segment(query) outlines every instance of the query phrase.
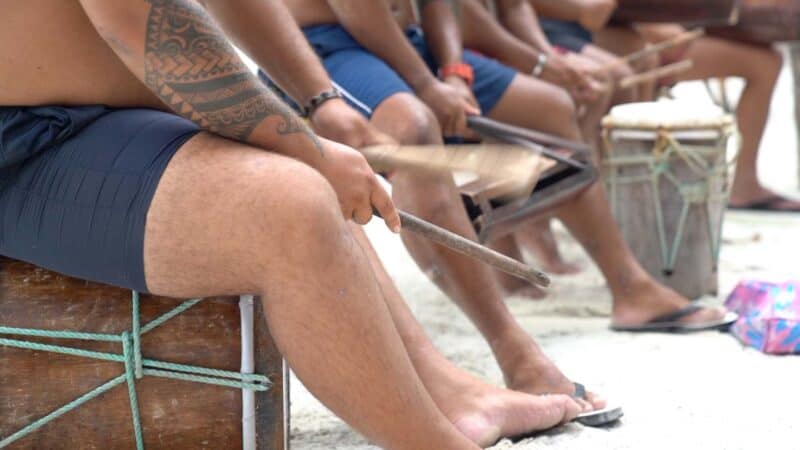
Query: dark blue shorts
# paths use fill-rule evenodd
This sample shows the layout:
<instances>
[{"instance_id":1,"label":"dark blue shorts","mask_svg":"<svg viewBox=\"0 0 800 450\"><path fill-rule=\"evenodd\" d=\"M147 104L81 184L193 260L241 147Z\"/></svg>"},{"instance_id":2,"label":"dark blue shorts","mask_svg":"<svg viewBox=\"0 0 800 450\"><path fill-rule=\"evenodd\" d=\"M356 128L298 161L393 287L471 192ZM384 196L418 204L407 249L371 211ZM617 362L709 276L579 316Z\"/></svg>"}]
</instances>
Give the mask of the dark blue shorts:
<instances>
[{"instance_id":1,"label":"dark blue shorts","mask_svg":"<svg viewBox=\"0 0 800 450\"><path fill-rule=\"evenodd\" d=\"M200 130L195 124L172 114L148 109L110 109L102 106L54 107L0 107L0 254L79 278L147 292L142 259L146 216L160 178L172 157L185 142Z\"/></svg>"},{"instance_id":2,"label":"dark blue shorts","mask_svg":"<svg viewBox=\"0 0 800 450\"><path fill-rule=\"evenodd\" d=\"M570 22L552 19L540 19L541 26L548 40L551 44L571 51L579 54L585 46L593 42L593 38L591 32L576 22Z\"/></svg>"},{"instance_id":3,"label":"dark blue shorts","mask_svg":"<svg viewBox=\"0 0 800 450\"><path fill-rule=\"evenodd\" d=\"M370 117L379 104L392 95L404 92L413 93L411 87L386 63L363 47L340 25L329 24L307 27L303 30L308 40L319 56L336 86L341 91L348 102L366 116ZM496 61L467 50L463 55L464 61L473 67L475 78L473 91L483 113L488 114L498 102L508 88L516 74L514 70ZM406 30L407 38L427 64L433 73L438 73L438 66L426 43L421 30L417 27L411 27ZM262 72L262 78L266 78Z\"/></svg>"}]
</instances>

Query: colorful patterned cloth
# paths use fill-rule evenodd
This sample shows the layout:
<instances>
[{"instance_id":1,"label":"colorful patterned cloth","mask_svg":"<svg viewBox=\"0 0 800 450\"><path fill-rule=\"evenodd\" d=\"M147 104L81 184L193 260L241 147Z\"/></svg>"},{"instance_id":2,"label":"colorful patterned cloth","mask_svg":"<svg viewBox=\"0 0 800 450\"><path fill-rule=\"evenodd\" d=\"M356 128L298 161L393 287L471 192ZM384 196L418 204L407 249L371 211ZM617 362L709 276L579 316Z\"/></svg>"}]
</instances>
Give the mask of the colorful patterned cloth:
<instances>
[{"instance_id":1,"label":"colorful patterned cloth","mask_svg":"<svg viewBox=\"0 0 800 450\"><path fill-rule=\"evenodd\" d=\"M800 282L772 283L757 281L741 281L726 300L726 308L738 313L740 317L732 327L731 332L747 345L771 354L800 354Z\"/></svg>"}]
</instances>

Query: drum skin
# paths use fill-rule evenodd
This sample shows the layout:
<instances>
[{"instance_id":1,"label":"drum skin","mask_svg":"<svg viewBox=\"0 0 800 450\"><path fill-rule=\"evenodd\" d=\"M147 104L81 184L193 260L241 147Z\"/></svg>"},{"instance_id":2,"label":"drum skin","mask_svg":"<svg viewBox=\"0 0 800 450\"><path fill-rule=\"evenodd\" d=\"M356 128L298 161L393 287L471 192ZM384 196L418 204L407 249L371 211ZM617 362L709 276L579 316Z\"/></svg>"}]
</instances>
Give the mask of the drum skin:
<instances>
[{"instance_id":1,"label":"drum skin","mask_svg":"<svg viewBox=\"0 0 800 450\"><path fill-rule=\"evenodd\" d=\"M118 334L131 328L131 308L130 291L65 277L27 264L2 258L0 262L0 324L11 327L79 331ZM242 448L242 391L236 389L162 378L145 377L136 383L145 447L149 449L201 449ZM124 372L123 364L65 355L0 346L0 437L5 437L50 412ZM142 354L147 358L233 371L241 369L240 316L237 297L206 299L142 337ZM51 422L11 445L9 449L130 449L135 447L128 393L124 383ZM257 303L255 342L257 357L256 370L277 384L270 391L257 393L259 449L283 448L282 361L266 331L263 315ZM178 305L180 300L150 296L141 296L141 319L144 324ZM23 339L106 352L121 353L121 344L113 343L37 338Z\"/></svg>"},{"instance_id":2,"label":"drum skin","mask_svg":"<svg viewBox=\"0 0 800 450\"><path fill-rule=\"evenodd\" d=\"M679 187L666 176L658 176L656 190L650 177L654 172L649 163L636 163L614 164L627 158L651 158L656 147L654 138L617 138L614 126L609 124L608 117L604 124L605 144L602 167L612 209L623 237L642 266L656 279L690 299L696 299L706 295L716 295L718 287L718 255L713 249L712 243L718 246L727 196L727 181L724 175L707 177L694 170L679 156L673 155L665 166L682 187ZM684 146L695 148L709 166L725 173L727 136L721 132L722 137L682 142ZM685 201L680 189L690 192L697 186L708 182L710 198L690 205L682 231L678 230ZM677 246L678 250L673 267L666 263L659 232L658 208L662 211L664 235L668 252ZM634 177L641 181L627 183L618 180Z\"/></svg>"},{"instance_id":3,"label":"drum skin","mask_svg":"<svg viewBox=\"0 0 800 450\"><path fill-rule=\"evenodd\" d=\"M712 27L707 30L711 35L756 44L770 44L776 42L800 40L800 0L741 0L739 20L735 26L721 27Z\"/></svg>"},{"instance_id":4,"label":"drum skin","mask_svg":"<svg viewBox=\"0 0 800 450\"><path fill-rule=\"evenodd\" d=\"M733 23L735 17L736 7L738 0L619 0L617 8L611 20L611 24L628 24L638 22L673 22L697 25L724 25Z\"/></svg>"}]
</instances>

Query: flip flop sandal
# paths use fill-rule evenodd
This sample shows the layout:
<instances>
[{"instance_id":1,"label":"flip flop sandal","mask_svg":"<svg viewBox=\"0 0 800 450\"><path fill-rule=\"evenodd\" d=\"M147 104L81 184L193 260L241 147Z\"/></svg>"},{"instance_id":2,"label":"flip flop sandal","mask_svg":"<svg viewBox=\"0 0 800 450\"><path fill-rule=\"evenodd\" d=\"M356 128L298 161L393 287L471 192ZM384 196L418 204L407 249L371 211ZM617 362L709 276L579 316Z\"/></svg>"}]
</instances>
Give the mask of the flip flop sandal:
<instances>
[{"instance_id":1,"label":"flip flop sandal","mask_svg":"<svg viewBox=\"0 0 800 450\"><path fill-rule=\"evenodd\" d=\"M619 406L615 407L607 407L603 409L591 411L578 415L573 421L580 423L585 426L594 427L601 427L609 425L618 421L624 414L623 409ZM581 399L588 401L586 390L583 384L574 381L575 391L571 397Z\"/></svg>"},{"instance_id":2,"label":"flip flop sandal","mask_svg":"<svg viewBox=\"0 0 800 450\"><path fill-rule=\"evenodd\" d=\"M779 205L784 202L791 201L791 199L783 198L779 196L771 196L765 199L737 206L728 205L728 209L732 210L743 211L777 212L784 213L796 213L800 212L800 208L780 208Z\"/></svg>"},{"instance_id":3,"label":"flip flop sandal","mask_svg":"<svg viewBox=\"0 0 800 450\"><path fill-rule=\"evenodd\" d=\"M675 311L655 318L642 325L622 326L612 324L610 327L612 331L631 332L651 332L674 333L687 333L714 330L726 331L738 318L738 314L731 312L727 312L721 319L698 323L685 323L680 320L703 309L700 305L692 304Z\"/></svg>"},{"instance_id":4,"label":"flip flop sandal","mask_svg":"<svg viewBox=\"0 0 800 450\"><path fill-rule=\"evenodd\" d=\"M592 411L581 414L571 421L577 422L585 426L594 427L602 427L610 425L617 422L623 417L624 413L621 407L608 407L601 410ZM587 400L587 392L584 385L577 382L573 382L575 391L571 396L577 399ZM506 438L515 443L533 437L547 430L540 430L528 433ZM540 394L543 395L550 395L548 394Z\"/></svg>"}]
</instances>

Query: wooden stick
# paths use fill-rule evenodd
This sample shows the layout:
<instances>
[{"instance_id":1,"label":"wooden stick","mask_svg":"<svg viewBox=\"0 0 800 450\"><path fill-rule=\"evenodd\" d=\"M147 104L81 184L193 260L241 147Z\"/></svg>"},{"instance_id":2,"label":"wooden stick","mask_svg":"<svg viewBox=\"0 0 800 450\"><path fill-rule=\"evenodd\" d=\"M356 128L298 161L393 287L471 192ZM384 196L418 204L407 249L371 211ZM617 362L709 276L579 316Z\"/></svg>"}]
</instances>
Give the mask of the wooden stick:
<instances>
[{"instance_id":1,"label":"wooden stick","mask_svg":"<svg viewBox=\"0 0 800 450\"><path fill-rule=\"evenodd\" d=\"M546 287L550 285L550 279L545 273L490 249L449 231L432 224L403 211L399 211L403 229L413 232L455 251L476 259L504 272L539 286Z\"/></svg>"},{"instance_id":2,"label":"wooden stick","mask_svg":"<svg viewBox=\"0 0 800 450\"><path fill-rule=\"evenodd\" d=\"M663 51L670 48L693 41L701 37L705 34L705 30L701 28L682 33L674 37L636 51L609 63L604 66L604 70L609 70L624 64L628 64L636 61L640 59Z\"/></svg>"},{"instance_id":3,"label":"wooden stick","mask_svg":"<svg viewBox=\"0 0 800 450\"><path fill-rule=\"evenodd\" d=\"M662 78L679 74L690 70L693 66L693 61L689 60L683 60L683 61L657 68L653 70L639 74L635 74L622 79L619 84L621 88L625 89L641 83L652 81Z\"/></svg>"}]
</instances>

